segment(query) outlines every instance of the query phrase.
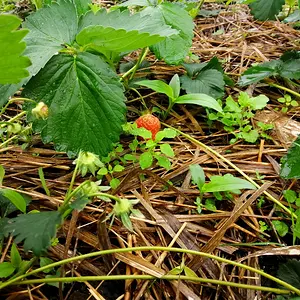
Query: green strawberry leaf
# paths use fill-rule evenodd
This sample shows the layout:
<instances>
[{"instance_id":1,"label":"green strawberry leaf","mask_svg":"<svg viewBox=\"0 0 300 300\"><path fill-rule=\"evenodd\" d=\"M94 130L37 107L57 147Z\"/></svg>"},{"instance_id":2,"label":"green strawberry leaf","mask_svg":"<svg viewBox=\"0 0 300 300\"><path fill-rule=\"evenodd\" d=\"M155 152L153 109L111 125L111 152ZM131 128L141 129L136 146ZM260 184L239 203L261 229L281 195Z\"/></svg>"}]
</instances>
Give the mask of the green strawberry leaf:
<instances>
[{"instance_id":1,"label":"green strawberry leaf","mask_svg":"<svg viewBox=\"0 0 300 300\"><path fill-rule=\"evenodd\" d=\"M26 43L27 47L24 53L31 61L32 65L28 69L30 75L17 85L8 85L0 86L0 107L6 103L9 97L13 94L24 84L29 80L31 76L35 76L45 65L48 61L64 47L63 45L69 45L73 43L77 32L78 22L77 14L74 4L68 0L61 0L59 4L54 3L50 6L43 7L34 13L28 16L23 24L23 27L29 29L29 32L24 39Z\"/></svg>"},{"instance_id":2,"label":"green strawberry leaf","mask_svg":"<svg viewBox=\"0 0 300 300\"><path fill-rule=\"evenodd\" d=\"M276 20L276 16L278 15L282 8L285 2L285 0L256 0L256 1L250 4L251 12L256 19L264 21L265 20Z\"/></svg>"},{"instance_id":3,"label":"green strawberry leaf","mask_svg":"<svg viewBox=\"0 0 300 300\"><path fill-rule=\"evenodd\" d=\"M149 46L163 40L164 38L178 33L179 32L164 24L157 18L149 18L138 13L131 16L128 10L121 12L117 10L107 13L106 10L101 10L96 13L98 14L87 13L80 24L80 31L76 38L77 43L82 46L94 49L105 54L107 51L119 53Z\"/></svg>"},{"instance_id":4,"label":"green strawberry leaf","mask_svg":"<svg viewBox=\"0 0 300 300\"><path fill-rule=\"evenodd\" d=\"M273 220L272 223L274 226L279 235L279 236L283 237L288 233L289 229L288 225L284 222L279 220Z\"/></svg>"},{"instance_id":5,"label":"green strawberry leaf","mask_svg":"<svg viewBox=\"0 0 300 300\"><path fill-rule=\"evenodd\" d=\"M56 148L60 151L68 151L77 153L81 150L88 151L105 157L112 149L113 143L117 142L122 131L122 125L125 121L125 114L126 108L124 102L123 88L119 81L118 77L108 64L104 62L101 58L90 53L80 53L76 56L62 55L55 56L36 77L32 78L25 88L23 96L39 101L43 100L49 107L49 117L45 120L38 120L34 121L33 127L35 131L41 131L42 138L45 143L53 141ZM29 110L33 107L29 106Z\"/></svg>"},{"instance_id":6,"label":"green strawberry leaf","mask_svg":"<svg viewBox=\"0 0 300 300\"><path fill-rule=\"evenodd\" d=\"M21 23L21 19L15 16L11 15L0 15L0 52L1 56L0 61L0 83L5 84L18 83L23 78L27 77L30 73L25 69L32 64L27 57L21 55L25 51L26 43L21 41L28 32L28 30L17 30Z\"/></svg>"},{"instance_id":7,"label":"green strawberry leaf","mask_svg":"<svg viewBox=\"0 0 300 300\"><path fill-rule=\"evenodd\" d=\"M299 261L295 259L291 259L293 260L288 260L287 263L283 264L280 265L277 274L278 278L288 283L294 287L298 289L300 288L300 261Z\"/></svg>"},{"instance_id":8,"label":"green strawberry leaf","mask_svg":"<svg viewBox=\"0 0 300 300\"><path fill-rule=\"evenodd\" d=\"M299 136L289 149L287 154L282 160L282 164L280 174L281 177L287 179L297 178L298 180L300 177L300 136Z\"/></svg>"},{"instance_id":9,"label":"green strawberry leaf","mask_svg":"<svg viewBox=\"0 0 300 300\"><path fill-rule=\"evenodd\" d=\"M169 157L173 157L175 156L174 152L172 148L169 144L165 143L163 144L161 144L160 147L161 152L165 155Z\"/></svg>"},{"instance_id":10,"label":"green strawberry leaf","mask_svg":"<svg viewBox=\"0 0 300 300\"><path fill-rule=\"evenodd\" d=\"M225 83L224 81L223 74L219 71L215 69L204 69L198 73L195 79L191 78L186 75L181 76L182 89L183 89L188 93L195 93L206 94L214 98L220 98L223 96Z\"/></svg>"},{"instance_id":11,"label":"green strawberry leaf","mask_svg":"<svg viewBox=\"0 0 300 300\"><path fill-rule=\"evenodd\" d=\"M145 152L143 153L142 153L139 159L140 165L143 170L148 168L152 165L153 161L153 157L151 153L149 152Z\"/></svg>"},{"instance_id":12,"label":"green strawberry leaf","mask_svg":"<svg viewBox=\"0 0 300 300\"><path fill-rule=\"evenodd\" d=\"M272 76L279 76L290 79L300 79L300 51L290 51L282 55L280 59L260 64L256 66L251 67L243 73L239 83L242 86L253 84Z\"/></svg>"},{"instance_id":13,"label":"green strawberry leaf","mask_svg":"<svg viewBox=\"0 0 300 300\"><path fill-rule=\"evenodd\" d=\"M211 176L210 181L209 183L205 183L202 188L202 192L212 192L231 191L243 189L256 189L256 188L253 184L246 180L239 178L235 177L231 174L227 174L223 176L215 175L217 176Z\"/></svg>"},{"instance_id":14,"label":"green strawberry leaf","mask_svg":"<svg viewBox=\"0 0 300 300\"><path fill-rule=\"evenodd\" d=\"M39 256L46 251L51 244L51 240L56 234L57 228L62 222L62 217L59 211L51 211L49 212L41 212L32 214L22 215L10 220L9 223L5 226L4 230L6 234L11 233L15 238L15 243L20 243L18 242L24 241L24 249L27 253L27 251L32 250L35 255Z\"/></svg>"},{"instance_id":15,"label":"green strawberry leaf","mask_svg":"<svg viewBox=\"0 0 300 300\"><path fill-rule=\"evenodd\" d=\"M155 7L148 7L142 11L142 14L146 16L151 19L154 18L158 18L166 24L179 31L179 34L173 35L169 37L155 45L151 47L157 58L164 59L166 63L171 64L178 64L183 61L188 54L191 46L192 46L193 31L194 25L192 17L188 13L180 4L176 3L165 2Z\"/></svg>"}]
</instances>

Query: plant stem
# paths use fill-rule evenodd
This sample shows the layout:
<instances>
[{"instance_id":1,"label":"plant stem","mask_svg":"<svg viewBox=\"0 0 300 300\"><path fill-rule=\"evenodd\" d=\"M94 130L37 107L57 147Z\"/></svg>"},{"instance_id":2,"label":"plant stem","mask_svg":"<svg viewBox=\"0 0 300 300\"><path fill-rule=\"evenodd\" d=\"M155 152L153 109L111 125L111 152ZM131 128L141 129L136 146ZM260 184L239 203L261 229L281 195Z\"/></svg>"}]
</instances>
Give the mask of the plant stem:
<instances>
[{"instance_id":1,"label":"plant stem","mask_svg":"<svg viewBox=\"0 0 300 300\"><path fill-rule=\"evenodd\" d=\"M119 80L123 81L130 73L131 75L129 79L131 80L134 76L141 63L145 58L148 53L149 49L148 47L144 48L143 48L140 54L137 62L132 68L122 75L121 79Z\"/></svg>"},{"instance_id":2,"label":"plant stem","mask_svg":"<svg viewBox=\"0 0 300 300\"><path fill-rule=\"evenodd\" d=\"M21 284L35 284L46 283L61 282L65 283L70 282L99 281L106 280L154 280L158 278L150 275L111 275L103 276L85 276L73 277L55 278L35 279L22 281L19 283L14 283L14 285ZM238 283L212 279L195 277L179 275L164 275L159 278L161 280L185 280L194 282L207 283L224 286L229 286L239 288L249 289L254 290L270 292L278 294L288 294L291 292L287 290L262 286L243 284Z\"/></svg>"},{"instance_id":3,"label":"plant stem","mask_svg":"<svg viewBox=\"0 0 300 300\"><path fill-rule=\"evenodd\" d=\"M20 132L16 135L15 135L8 139L4 142L0 144L0 149L4 146L12 141L17 138L18 138L18 136L25 132L26 132L27 129L24 130Z\"/></svg>"},{"instance_id":4,"label":"plant stem","mask_svg":"<svg viewBox=\"0 0 300 300\"><path fill-rule=\"evenodd\" d=\"M142 105L144 106L147 111L148 111L148 108L143 97L139 92L138 90L134 88L130 88L130 90L132 90L137 93L139 97L141 100Z\"/></svg>"},{"instance_id":5,"label":"plant stem","mask_svg":"<svg viewBox=\"0 0 300 300\"><path fill-rule=\"evenodd\" d=\"M206 0L200 0L198 6L197 4L197 9L200 10L205 1Z\"/></svg>"},{"instance_id":6,"label":"plant stem","mask_svg":"<svg viewBox=\"0 0 300 300\"><path fill-rule=\"evenodd\" d=\"M89 195L89 197L95 197L100 196L98 197L103 196L109 198L119 203L120 201L119 197L106 193L97 193Z\"/></svg>"},{"instance_id":7,"label":"plant stem","mask_svg":"<svg viewBox=\"0 0 300 300\"><path fill-rule=\"evenodd\" d=\"M141 247L134 247L114 249L104 250L73 257L56 262L36 269L32 271L22 275L18 277L7 281L0 284L0 289L1 289L12 284L19 284L23 282L21 280L29 276L31 276L47 269L52 268L76 261L77 261L97 256L100 256L117 253L123 253L137 251L163 251L170 252L183 253L200 256L216 260L220 262L238 267L254 272L271 280L300 296L300 290L291 285L290 284L263 271L246 265L207 253L198 251L179 248L166 247L154 246L143 246Z\"/></svg>"},{"instance_id":8,"label":"plant stem","mask_svg":"<svg viewBox=\"0 0 300 300\"><path fill-rule=\"evenodd\" d=\"M169 98L169 104L167 109L164 114L164 121L166 119L170 112L174 104L172 99Z\"/></svg>"},{"instance_id":9,"label":"plant stem","mask_svg":"<svg viewBox=\"0 0 300 300\"><path fill-rule=\"evenodd\" d=\"M16 101L23 101L32 102L36 103L37 102L31 99L27 98L17 97L19 98L14 98L10 99L7 103L2 109L0 113L0 115L3 114L10 104Z\"/></svg>"},{"instance_id":10,"label":"plant stem","mask_svg":"<svg viewBox=\"0 0 300 300\"><path fill-rule=\"evenodd\" d=\"M238 172L256 187L260 189L260 185L258 184L250 177L234 164L233 163L218 152L209 147L187 134L186 134L179 130L167 124L163 123L165 126L174 130L195 144L206 150L210 152L221 159L229 165ZM264 191L264 194L272 201L290 215L297 219L297 215L296 214L292 212L278 200L269 193L266 191Z\"/></svg>"},{"instance_id":11,"label":"plant stem","mask_svg":"<svg viewBox=\"0 0 300 300\"><path fill-rule=\"evenodd\" d=\"M291 94L292 94L297 97L300 98L300 94L290 89L280 85L273 83L267 83L269 86L278 88L279 89L283 90Z\"/></svg>"}]
</instances>

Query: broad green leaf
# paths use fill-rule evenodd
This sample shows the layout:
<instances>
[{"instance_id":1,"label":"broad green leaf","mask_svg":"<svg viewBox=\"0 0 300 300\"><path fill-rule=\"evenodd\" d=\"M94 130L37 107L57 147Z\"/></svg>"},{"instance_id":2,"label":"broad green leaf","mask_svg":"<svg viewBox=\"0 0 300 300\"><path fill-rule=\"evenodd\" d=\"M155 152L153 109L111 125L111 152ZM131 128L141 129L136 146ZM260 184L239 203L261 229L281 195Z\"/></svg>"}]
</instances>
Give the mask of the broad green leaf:
<instances>
[{"instance_id":1,"label":"broad green leaf","mask_svg":"<svg viewBox=\"0 0 300 300\"><path fill-rule=\"evenodd\" d=\"M7 189L1 189L0 192L5 198L9 199L14 206L21 211L21 212L26 213L26 205L27 205L26 201L23 197L22 195L15 191Z\"/></svg>"},{"instance_id":2,"label":"broad green leaf","mask_svg":"<svg viewBox=\"0 0 300 300\"><path fill-rule=\"evenodd\" d=\"M108 13L104 10L101 10L95 15L91 13L87 13L80 24L80 29L82 29L77 36L76 40L79 45L91 48L103 53L107 51L119 53L149 46L163 40L164 38L178 33L177 31L166 25L163 22L156 18L152 19L138 13L131 16L128 10L121 12L117 10Z\"/></svg>"},{"instance_id":3,"label":"broad green leaf","mask_svg":"<svg viewBox=\"0 0 300 300\"><path fill-rule=\"evenodd\" d=\"M4 189L0 189L0 207L1 217L9 216L12 213L18 210L18 209L8 198L3 195L1 191L5 190ZM26 207L30 202L30 201L29 197L24 195L23 197L26 203Z\"/></svg>"},{"instance_id":4,"label":"broad green leaf","mask_svg":"<svg viewBox=\"0 0 300 300\"><path fill-rule=\"evenodd\" d=\"M279 235L279 236L283 237L288 233L289 229L288 225L284 222L279 220L273 220L272 223L274 226Z\"/></svg>"},{"instance_id":5,"label":"broad green leaf","mask_svg":"<svg viewBox=\"0 0 300 300\"><path fill-rule=\"evenodd\" d=\"M143 170L148 168L152 165L153 161L153 157L151 153L149 152L146 152L142 153L139 159L139 161L140 165Z\"/></svg>"},{"instance_id":6,"label":"broad green leaf","mask_svg":"<svg viewBox=\"0 0 300 300\"><path fill-rule=\"evenodd\" d=\"M255 83L272 76L279 76L290 79L300 79L300 51L289 51L282 55L280 59L260 64L256 66L250 68L244 72L239 82L239 84L243 86Z\"/></svg>"},{"instance_id":7,"label":"broad green leaf","mask_svg":"<svg viewBox=\"0 0 300 300\"><path fill-rule=\"evenodd\" d=\"M188 93L197 93L210 95L212 97L216 98L220 98L223 96L225 83L224 80L223 75L220 71L213 69L204 69L203 71L199 72L197 76L193 79L185 75L181 76L182 88Z\"/></svg>"},{"instance_id":8,"label":"broad green leaf","mask_svg":"<svg viewBox=\"0 0 300 300\"><path fill-rule=\"evenodd\" d=\"M204 94L187 94L177 98L175 102L177 104L192 104L210 108L215 110L219 112L222 112L222 108L218 102L215 99L208 95Z\"/></svg>"},{"instance_id":9,"label":"broad green leaf","mask_svg":"<svg viewBox=\"0 0 300 300\"><path fill-rule=\"evenodd\" d=\"M280 174L281 177L287 179L296 178L300 178L300 136L299 136L289 149L287 154L282 160L282 164Z\"/></svg>"},{"instance_id":10,"label":"broad green leaf","mask_svg":"<svg viewBox=\"0 0 300 300\"><path fill-rule=\"evenodd\" d=\"M285 0L256 0L256 1L250 4L251 12L254 16L256 19L264 21L265 20L276 20L276 16L278 15L282 8L285 2Z\"/></svg>"},{"instance_id":11,"label":"broad green leaf","mask_svg":"<svg viewBox=\"0 0 300 300\"><path fill-rule=\"evenodd\" d=\"M0 166L0 185L3 185L3 181L5 174L5 170L3 166L1 164Z\"/></svg>"},{"instance_id":12,"label":"broad green leaf","mask_svg":"<svg viewBox=\"0 0 300 300\"><path fill-rule=\"evenodd\" d=\"M200 191L201 191L202 188L205 182L205 175L203 170L201 166L199 165L190 165L189 168L190 170L193 183L197 185Z\"/></svg>"},{"instance_id":13,"label":"broad green leaf","mask_svg":"<svg viewBox=\"0 0 300 300\"><path fill-rule=\"evenodd\" d=\"M188 13L180 4L176 3L165 2L160 4L155 7L148 7L141 12L145 15L150 19L154 18L158 18L162 20L166 24L179 31L179 34L173 35L169 37L155 45L151 47L157 58L164 59L166 63L171 64L178 64L183 61L188 54L191 46L192 46L193 31L194 25L192 17Z\"/></svg>"},{"instance_id":14,"label":"broad green leaf","mask_svg":"<svg viewBox=\"0 0 300 300\"><path fill-rule=\"evenodd\" d=\"M22 258L21 257L17 247L15 243L13 243L11 249L10 257L11 263L15 268L19 268L22 262Z\"/></svg>"},{"instance_id":15,"label":"broad green leaf","mask_svg":"<svg viewBox=\"0 0 300 300\"><path fill-rule=\"evenodd\" d=\"M249 99L250 105L253 110L257 110L265 108L269 100L269 98L265 95L261 94L263 95L256 96L258 97L253 97Z\"/></svg>"},{"instance_id":16,"label":"broad green leaf","mask_svg":"<svg viewBox=\"0 0 300 300\"><path fill-rule=\"evenodd\" d=\"M294 287L298 289L300 289L300 261L294 259L292 260L288 260L287 263L283 264L280 265L277 273L277 277L282 280L290 284Z\"/></svg>"},{"instance_id":17,"label":"broad green leaf","mask_svg":"<svg viewBox=\"0 0 300 300\"><path fill-rule=\"evenodd\" d=\"M49 106L49 117L45 120L36 120L33 125L35 131L41 131L42 138L45 143L53 141L57 149L61 151L69 151L77 153L81 150L91 152L105 157L112 150L113 143L117 142L122 131L121 125L125 122L125 114L126 108L124 102L123 87L119 82L119 78L108 65L98 56L88 53L80 53L76 56L60 55L53 57L43 70L27 84L23 94L24 96L38 101L42 100ZM28 110L30 111L32 107L29 105Z\"/></svg>"},{"instance_id":18,"label":"broad green leaf","mask_svg":"<svg viewBox=\"0 0 300 300\"><path fill-rule=\"evenodd\" d=\"M165 155L169 157L174 157L175 155L173 150L169 144L161 144L160 147L161 152Z\"/></svg>"},{"instance_id":19,"label":"broad green leaf","mask_svg":"<svg viewBox=\"0 0 300 300\"><path fill-rule=\"evenodd\" d=\"M47 257L40 257L40 267L43 267L53 263L54 261L51 259ZM50 268L43 270L43 273L50 273L53 269L54 268Z\"/></svg>"},{"instance_id":20,"label":"broad green leaf","mask_svg":"<svg viewBox=\"0 0 300 300\"><path fill-rule=\"evenodd\" d=\"M17 30L20 25L22 21L17 17L13 15L0 15L0 83L5 84L18 83L23 78L27 77L30 73L25 69L31 65L30 60L26 57L22 55L25 49L26 45L22 40L28 32L28 30Z\"/></svg>"},{"instance_id":21,"label":"broad green leaf","mask_svg":"<svg viewBox=\"0 0 300 300\"><path fill-rule=\"evenodd\" d=\"M259 137L259 134L257 130L251 130L248 132L241 132L241 135L243 139L247 142L251 143L255 143Z\"/></svg>"},{"instance_id":22,"label":"broad green leaf","mask_svg":"<svg viewBox=\"0 0 300 300\"><path fill-rule=\"evenodd\" d=\"M161 167L166 168L164 169L169 170L171 168L171 164L170 160L166 157L161 155L155 155L155 159L157 160L157 164Z\"/></svg>"},{"instance_id":23,"label":"broad green leaf","mask_svg":"<svg viewBox=\"0 0 300 300\"><path fill-rule=\"evenodd\" d=\"M174 97L175 98L179 97L180 93L180 80L178 74L175 74L172 78L170 82L169 81L169 86L172 88Z\"/></svg>"},{"instance_id":24,"label":"broad green leaf","mask_svg":"<svg viewBox=\"0 0 300 300\"><path fill-rule=\"evenodd\" d=\"M4 262L0 263L0 278L5 278L10 276L10 275L14 273L15 269L15 267L9 262Z\"/></svg>"},{"instance_id":25,"label":"broad green leaf","mask_svg":"<svg viewBox=\"0 0 300 300\"><path fill-rule=\"evenodd\" d=\"M216 70L222 73L224 73L222 67L222 66L217 57L213 57L210 61L201 63L184 63L182 64L186 70L187 71L187 75L192 78L193 77L197 76L200 72L207 70Z\"/></svg>"},{"instance_id":26,"label":"broad green leaf","mask_svg":"<svg viewBox=\"0 0 300 300\"><path fill-rule=\"evenodd\" d=\"M118 7L122 7L137 6L145 6L145 7L150 5L152 4L150 0L130 0L123 2L119 4L117 4Z\"/></svg>"},{"instance_id":27,"label":"broad green leaf","mask_svg":"<svg viewBox=\"0 0 300 300\"><path fill-rule=\"evenodd\" d=\"M109 184L111 185L109 186L113 189L116 189L120 184L120 180L117 178L112 178Z\"/></svg>"},{"instance_id":28,"label":"broad green leaf","mask_svg":"<svg viewBox=\"0 0 300 300\"><path fill-rule=\"evenodd\" d=\"M78 26L78 20L76 10L73 3L68 0L61 0L59 4L54 3L50 6L47 6L42 8L28 16L23 24L23 27L29 29L29 32L24 39L27 46L24 55L30 59L32 64L28 69L30 75L17 85L8 85L0 86L0 107L6 103L9 97L14 93L33 76L34 76L44 67L46 63L66 45L70 45L74 42Z\"/></svg>"},{"instance_id":29,"label":"broad green leaf","mask_svg":"<svg viewBox=\"0 0 300 300\"><path fill-rule=\"evenodd\" d=\"M46 251L51 244L51 239L55 237L57 228L62 222L62 217L59 211L51 211L49 212L41 212L33 214L21 215L13 219L11 219L9 224L5 226L5 234L11 233L15 238L15 242L18 243L24 240L24 251L26 252L32 250L35 256L39 256Z\"/></svg>"},{"instance_id":30,"label":"broad green leaf","mask_svg":"<svg viewBox=\"0 0 300 300\"><path fill-rule=\"evenodd\" d=\"M295 191L291 190L284 190L283 193L285 199L290 203L294 203L296 201L297 197L297 195Z\"/></svg>"},{"instance_id":31,"label":"broad green leaf","mask_svg":"<svg viewBox=\"0 0 300 300\"><path fill-rule=\"evenodd\" d=\"M177 132L175 130L168 128L164 128L164 130L158 132L155 137L155 141L158 142L165 138L175 138L177 136Z\"/></svg>"},{"instance_id":32,"label":"broad green leaf","mask_svg":"<svg viewBox=\"0 0 300 300\"><path fill-rule=\"evenodd\" d=\"M164 82L160 80L143 80L135 82L135 84L147 87L159 93L162 93L166 95L170 98L174 98L174 95L172 87Z\"/></svg>"},{"instance_id":33,"label":"broad green leaf","mask_svg":"<svg viewBox=\"0 0 300 300\"><path fill-rule=\"evenodd\" d=\"M244 189L256 189L256 188L253 184L246 180L232 176L231 174L227 174L223 176L221 176L217 175L210 178L210 182L209 183L205 183L202 188L202 192L213 192L230 191Z\"/></svg>"}]
</instances>

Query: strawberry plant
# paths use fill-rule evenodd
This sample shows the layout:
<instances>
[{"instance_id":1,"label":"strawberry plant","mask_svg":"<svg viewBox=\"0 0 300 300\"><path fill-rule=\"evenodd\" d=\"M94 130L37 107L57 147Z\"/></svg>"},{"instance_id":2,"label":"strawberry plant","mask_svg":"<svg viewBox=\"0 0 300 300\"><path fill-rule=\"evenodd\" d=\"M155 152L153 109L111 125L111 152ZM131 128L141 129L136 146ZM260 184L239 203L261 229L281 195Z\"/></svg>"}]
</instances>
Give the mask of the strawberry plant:
<instances>
[{"instance_id":1,"label":"strawberry plant","mask_svg":"<svg viewBox=\"0 0 300 300\"><path fill-rule=\"evenodd\" d=\"M191 104L198 105L206 107L211 108L221 113L222 109L219 104L215 99L208 95L199 93L195 94L188 94L180 96L180 81L179 77L176 73L168 84L160 80L145 80L137 81L136 84L150 88L159 93L162 93L168 96L169 102L168 108L164 114L164 118L166 118L171 110L175 104Z\"/></svg>"},{"instance_id":2,"label":"strawberry plant","mask_svg":"<svg viewBox=\"0 0 300 300\"><path fill-rule=\"evenodd\" d=\"M31 112L36 104L27 102L25 107L28 112L28 120L32 122L33 131L41 133L42 140L46 143L53 142L57 150L65 151L71 154L77 153L81 150L88 151L104 156L108 154L114 143L118 141L125 119L126 108L125 103L124 89L118 78L114 65L124 54L139 48L143 48L153 45L156 54L162 56L165 49L172 49L174 56L182 47L187 48L191 43L193 24L191 17L179 18L172 15L188 14L178 4L164 3L159 7L150 8L132 15L128 10L116 10L108 12L104 9L100 9L95 13L90 10L89 1L69 0L60 0L42 8L28 16L22 26L30 31L24 39L27 45L24 55L30 59L32 64L28 69L29 75L19 83L12 85L0 85L0 106L4 106L9 96L24 85L22 96L38 102L43 102L48 108L48 118L37 119ZM184 33L179 27L173 19L181 19L189 29ZM188 43L175 44L176 39L190 39ZM170 43L175 43L172 47L166 46Z\"/></svg>"}]
</instances>

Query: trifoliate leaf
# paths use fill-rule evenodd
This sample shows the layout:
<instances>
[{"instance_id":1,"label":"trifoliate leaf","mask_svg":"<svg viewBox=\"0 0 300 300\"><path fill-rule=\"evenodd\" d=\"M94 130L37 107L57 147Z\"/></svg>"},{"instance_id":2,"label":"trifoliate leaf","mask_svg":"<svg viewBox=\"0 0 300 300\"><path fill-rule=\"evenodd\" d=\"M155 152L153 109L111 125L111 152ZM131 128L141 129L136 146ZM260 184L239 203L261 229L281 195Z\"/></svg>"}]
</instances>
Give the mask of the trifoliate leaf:
<instances>
[{"instance_id":1,"label":"trifoliate leaf","mask_svg":"<svg viewBox=\"0 0 300 300\"><path fill-rule=\"evenodd\" d=\"M277 60L273 60L269 62L263 63L256 66L251 67L243 73L239 83L241 86L253 84L272 76L279 76L290 79L300 79L300 52L294 51L290 51L281 56L281 58Z\"/></svg>"},{"instance_id":2,"label":"trifoliate leaf","mask_svg":"<svg viewBox=\"0 0 300 300\"><path fill-rule=\"evenodd\" d=\"M151 153L149 152L145 152L140 156L139 161L140 165L143 170L150 167L152 165L153 161L153 157Z\"/></svg>"},{"instance_id":3,"label":"trifoliate leaf","mask_svg":"<svg viewBox=\"0 0 300 300\"><path fill-rule=\"evenodd\" d=\"M107 13L105 9L97 12L97 14L87 13L84 17L80 25L81 30L77 36L76 39L79 45L95 49L100 52L105 53L106 51L117 52L119 53L149 46L154 44L164 39L164 38L178 33L178 32L165 24L158 18L149 18L138 13L131 16L128 10L121 12L117 10Z\"/></svg>"},{"instance_id":4,"label":"trifoliate leaf","mask_svg":"<svg viewBox=\"0 0 300 300\"><path fill-rule=\"evenodd\" d=\"M35 255L39 256L46 251L51 244L51 239L56 235L57 226L61 224L62 218L60 212L56 211L52 211L48 212L41 212L33 214L21 215L15 218L10 220L8 225L5 226L4 230L6 234L11 233L15 238L15 242L18 243L24 240L24 249L27 253L27 251L32 250Z\"/></svg>"},{"instance_id":5,"label":"trifoliate leaf","mask_svg":"<svg viewBox=\"0 0 300 300\"><path fill-rule=\"evenodd\" d=\"M0 79L0 83L3 84L18 83L23 78L27 77L30 73L25 69L32 64L31 63L30 60L26 57L22 55L25 49L26 45L22 40L28 32L28 30L17 30L21 23L21 19L13 15L0 15Z\"/></svg>"},{"instance_id":6,"label":"trifoliate leaf","mask_svg":"<svg viewBox=\"0 0 300 300\"><path fill-rule=\"evenodd\" d=\"M178 64L183 61L188 54L192 43L194 23L192 18L184 8L177 3L164 2L154 7L148 7L141 12L145 15L150 19L155 18L162 20L166 24L179 31L179 34L173 35L169 37L155 45L151 47L157 58L164 59L166 63L171 64Z\"/></svg>"},{"instance_id":7,"label":"trifoliate leaf","mask_svg":"<svg viewBox=\"0 0 300 300\"><path fill-rule=\"evenodd\" d=\"M230 174L225 174L227 175L221 176L217 175L210 178L210 182L209 183L205 183L202 188L202 192L213 192L230 191L242 189L256 189L256 188L253 184L246 180L240 178L234 177L234 176Z\"/></svg>"},{"instance_id":8,"label":"trifoliate leaf","mask_svg":"<svg viewBox=\"0 0 300 300\"><path fill-rule=\"evenodd\" d=\"M58 53L65 45L69 45L73 43L77 32L78 20L76 10L74 4L68 0L61 0L60 3L54 3L50 6L46 6L28 16L22 26L30 31L24 39L27 46L24 55L30 59L32 64L28 69L30 76L26 78L20 83L16 85L10 85L0 86L0 107L4 105L7 102L8 98L33 76L37 74L45 65L49 61L51 57Z\"/></svg>"},{"instance_id":9,"label":"trifoliate leaf","mask_svg":"<svg viewBox=\"0 0 300 300\"><path fill-rule=\"evenodd\" d=\"M207 69L209 70L204 70L198 73L198 75L193 79L185 75L181 76L182 88L188 93L198 93L205 94L209 95L214 98L220 98L223 96L225 83L223 78L223 74L221 72L214 69Z\"/></svg>"},{"instance_id":10,"label":"trifoliate leaf","mask_svg":"<svg viewBox=\"0 0 300 300\"><path fill-rule=\"evenodd\" d=\"M280 174L281 177L287 179L296 178L300 178L300 136L299 136L289 149L287 154L282 160L282 164Z\"/></svg>"},{"instance_id":11,"label":"trifoliate leaf","mask_svg":"<svg viewBox=\"0 0 300 300\"><path fill-rule=\"evenodd\" d=\"M33 126L36 131L41 131L42 138L45 143L53 141L56 148L61 151L69 151L77 153L81 150L88 151L102 156L106 156L112 148L114 143L118 141L122 129L122 125L125 121L125 112L126 108L124 102L123 88L117 76L110 66L99 57L89 53L79 53L77 56L61 55L53 57L43 70L28 83L24 91L24 96L36 100L42 99L49 106L49 117L45 120L36 120Z\"/></svg>"},{"instance_id":12,"label":"trifoliate leaf","mask_svg":"<svg viewBox=\"0 0 300 300\"><path fill-rule=\"evenodd\" d=\"M264 21L265 20L276 20L276 16L278 15L282 8L285 2L285 0L256 0L256 1L250 4L251 12L254 16L256 19Z\"/></svg>"}]
</instances>

